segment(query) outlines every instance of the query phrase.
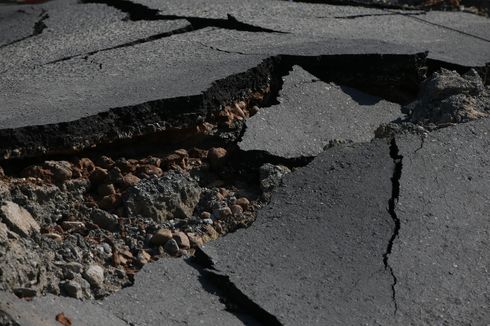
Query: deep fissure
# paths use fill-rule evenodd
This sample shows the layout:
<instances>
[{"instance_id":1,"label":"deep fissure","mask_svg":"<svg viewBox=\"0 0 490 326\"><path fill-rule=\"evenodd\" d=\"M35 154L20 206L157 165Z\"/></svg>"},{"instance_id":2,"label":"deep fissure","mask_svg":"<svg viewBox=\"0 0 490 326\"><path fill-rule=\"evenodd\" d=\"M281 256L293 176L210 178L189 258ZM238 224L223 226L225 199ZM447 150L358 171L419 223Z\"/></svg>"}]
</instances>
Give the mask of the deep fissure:
<instances>
[{"instance_id":1,"label":"deep fissure","mask_svg":"<svg viewBox=\"0 0 490 326\"><path fill-rule=\"evenodd\" d=\"M225 305L227 311L233 314L240 320L244 315L252 319L259 324L266 325L280 326L282 324L277 317L267 311L258 304L252 300L233 283L228 275L221 274L215 267L211 257L199 249L193 257L188 262L189 265L198 270L201 276L199 280L204 289L209 292L220 297L220 301Z\"/></svg>"},{"instance_id":2,"label":"deep fissure","mask_svg":"<svg viewBox=\"0 0 490 326\"><path fill-rule=\"evenodd\" d=\"M392 298L394 305L394 314L396 314L398 310L398 304L396 298L396 287L398 280L392 267L389 262L389 257L392 253L393 246L396 239L398 238L401 226L401 222L396 213L396 205L399 199L400 191L400 181L403 165L402 161L404 157L399 152L395 137L391 138L390 151L390 156L394 163L394 167L393 174L391 178L392 186L392 191L391 196L388 202L388 211L394 223L392 234L387 245L385 253L383 255L383 262L386 270L388 270L393 280L391 287L392 293Z\"/></svg>"}]
</instances>

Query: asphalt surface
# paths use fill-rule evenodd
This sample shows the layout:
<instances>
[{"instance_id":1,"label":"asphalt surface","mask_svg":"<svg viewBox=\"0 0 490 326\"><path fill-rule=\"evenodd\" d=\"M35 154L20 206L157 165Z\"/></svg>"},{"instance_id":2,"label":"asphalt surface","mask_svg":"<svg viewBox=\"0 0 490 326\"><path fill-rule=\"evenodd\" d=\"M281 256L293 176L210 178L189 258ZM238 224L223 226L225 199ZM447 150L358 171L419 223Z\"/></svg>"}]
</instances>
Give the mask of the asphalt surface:
<instances>
[{"instance_id":1,"label":"asphalt surface","mask_svg":"<svg viewBox=\"0 0 490 326\"><path fill-rule=\"evenodd\" d=\"M264 59L281 54L308 56L375 53L410 54L429 50L429 58L466 66L483 66L490 61L489 24L486 18L464 13L429 13L418 16L388 12L380 9L273 1L219 1L210 3L197 1L140 2L157 12L156 16L128 19L128 14L138 10L131 7L120 9L100 3L81 3L71 1L52 1L31 8L24 6L5 6L0 9L0 15L8 18L0 20L3 42L0 52L0 74L1 130L39 125L57 124L89 117L85 124L89 124L94 115L129 106L135 111L143 109L145 103L164 99L200 95L216 81L259 65ZM40 19L46 26L39 34L25 38ZM189 18L209 19L193 27L194 31L189 31ZM283 33L252 31L251 27L265 29ZM228 14L248 28L229 21ZM21 135L33 133L31 129L17 131ZM142 119L149 117L142 112ZM26 14L15 10L27 10ZM132 5L137 2L123 1ZM53 130L47 128L45 134Z\"/></svg>"},{"instance_id":2,"label":"asphalt surface","mask_svg":"<svg viewBox=\"0 0 490 326\"><path fill-rule=\"evenodd\" d=\"M249 121L240 146L245 151L264 151L279 157L317 156L310 164L289 174L273 194L271 203L260 210L255 224L204 246L198 260L164 260L147 265L136 277L135 284L99 302L83 302L51 295L28 302L0 292L0 310L21 325L58 325L54 317L62 312L77 325L160 325L162 320L171 325L299 324L318 325L453 325L457 324L484 325L489 322L489 247L490 119L448 127L431 133L425 138L413 135L397 136L394 145L380 139L372 141L374 127L399 117L399 105L342 85L335 85L296 66L286 78L276 105L263 109ZM101 143L159 131L156 126L175 127L185 115L188 124L215 108L208 104L239 97L243 90L261 86L273 76L276 58L307 66L334 58L349 58L339 69L341 76L356 73L346 68L372 64L373 55L383 62L407 63L410 71L416 68L417 53L428 51L428 59L454 67L485 66L490 60L490 24L488 19L465 13L420 12L275 1L121 1L116 5L58 0L35 6L1 6L0 13L0 152L3 157L42 155L54 150L80 149ZM333 139L356 142L323 149Z\"/></svg>"},{"instance_id":3,"label":"asphalt surface","mask_svg":"<svg viewBox=\"0 0 490 326\"><path fill-rule=\"evenodd\" d=\"M374 131L381 123L387 123L402 117L399 105L364 93L350 87L340 87L331 83L325 83L298 66L294 66L292 71L284 79L284 83L278 100L280 104L261 110L246 122L246 129L239 147L245 151L264 151L271 155L287 158L302 157L314 157L324 150L331 141L344 142L368 142L374 137Z\"/></svg>"}]
</instances>

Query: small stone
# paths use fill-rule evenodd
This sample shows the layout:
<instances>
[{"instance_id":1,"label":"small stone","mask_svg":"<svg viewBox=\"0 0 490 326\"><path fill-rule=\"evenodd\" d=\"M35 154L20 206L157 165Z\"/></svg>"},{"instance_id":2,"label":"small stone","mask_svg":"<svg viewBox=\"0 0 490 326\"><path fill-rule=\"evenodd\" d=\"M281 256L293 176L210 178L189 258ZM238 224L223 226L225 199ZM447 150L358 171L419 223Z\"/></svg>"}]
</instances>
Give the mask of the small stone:
<instances>
[{"instance_id":1,"label":"small stone","mask_svg":"<svg viewBox=\"0 0 490 326\"><path fill-rule=\"evenodd\" d=\"M92 184L97 185L104 183L108 177L108 172L107 170L100 167L96 167L92 173L90 175L90 182L91 180Z\"/></svg>"},{"instance_id":2,"label":"small stone","mask_svg":"<svg viewBox=\"0 0 490 326\"><path fill-rule=\"evenodd\" d=\"M180 248L185 249L189 249L190 247L190 242L188 236L183 232L176 232L173 236L173 238L177 243Z\"/></svg>"},{"instance_id":3,"label":"small stone","mask_svg":"<svg viewBox=\"0 0 490 326\"><path fill-rule=\"evenodd\" d=\"M165 251L171 255L177 255L179 251L179 247L177 243L174 239L170 239L172 240L167 241L164 246Z\"/></svg>"},{"instance_id":4,"label":"small stone","mask_svg":"<svg viewBox=\"0 0 490 326\"><path fill-rule=\"evenodd\" d=\"M183 157L189 157L189 152L188 154L187 150L183 149L178 149L174 151L174 153Z\"/></svg>"},{"instance_id":5,"label":"small stone","mask_svg":"<svg viewBox=\"0 0 490 326\"><path fill-rule=\"evenodd\" d=\"M60 234L52 232L44 234L45 237L52 239L56 241L62 241L63 239L63 238Z\"/></svg>"},{"instance_id":6,"label":"small stone","mask_svg":"<svg viewBox=\"0 0 490 326\"><path fill-rule=\"evenodd\" d=\"M211 167L215 169L218 169L222 167L227 154L227 153L226 149L222 148L216 148L212 147L208 152L207 159Z\"/></svg>"},{"instance_id":7,"label":"small stone","mask_svg":"<svg viewBox=\"0 0 490 326\"><path fill-rule=\"evenodd\" d=\"M242 214L243 214L243 210L242 206L235 204L237 205L232 205L230 208L232 213L234 214L232 215L238 216Z\"/></svg>"},{"instance_id":8,"label":"small stone","mask_svg":"<svg viewBox=\"0 0 490 326\"><path fill-rule=\"evenodd\" d=\"M134 172L136 167L135 165L134 165L129 161L123 158L121 158L116 161L116 165L122 172L123 173L127 173Z\"/></svg>"},{"instance_id":9,"label":"small stone","mask_svg":"<svg viewBox=\"0 0 490 326\"><path fill-rule=\"evenodd\" d=\"M204 224L209 224L209 225L213 224L213 220L210 218L206 218L208 219L204 219L202 220Z\"/></svg>"},{"instance_id":10,"label":"small stone","mask_svg":"<svg viewBox=\"0 0 490 326\"><path fill-rule=\"evenodd\" d=\"M102 228L111 231L115 230L118 225L118 220L116 216L105 211L100 209L93 209L90 216L93 223Z\"/></svg>"},{"instance_id":11,"label":"small stone","mask_svg":"<svg viewBox=\"0 0 490 326\"><path fill-rule=\"evenodd\" d=\"M106 196L111 195L117 193L113 184L102 184L97 188L98 194L102 196Z\"/></svg>"},{"instance_id":12,"label":"small stone","mask_svg":"<svg viewBox=\"0 0 490 326\"><path fill-rule=\"evenodd\" d=\"M13 231L17 233L22 236L30 236L34 232L40 232L40 227L38 223L37 223L29 212L15 203L10 201L5 201L3 205L0 208L0 217L7 226Z\"/></svg>"},{"instance_id":13,"label":"small stone","mask_svg":"<svg viewBox=\"0 0 490 326\"><path fill-rule=\"evenodd\" d=\"M247 198L243 197L236 199L236 204L241 206L243 209L244 210L248 210L249 206L250 206L250 202Z\"/></svg>"},{"instance_id":14,"label":"small stone","mask_svg":"<svg viewBox=\"0 0 490 326\"><path fill-rule=\"evenodd\" d=\"M151 261L151 255L149 254L144 250L140 250L137 257L139 263L143 265L146 264Z\"/></svg>"},{"instance_id":15,"label":"small stone","mask_svg":"<svg viewBox=\"0 0 490 326\"><path fill-rule=\"evenodd\" d=\"M189 239L190 243L192 247L200 247L203 245L203 241L201 237L194 233L188 233L187 235Z\"/></svg>"},{"instance_id":16,"label":"small stone","mask_svg":"<svg viewBox=\"0 0 490 326\"><path fill-rule=\"evenodd\" d=\"M0 177L6 176L5 175L5 174L4 170L0 165Z\"/></svg>"},{"instance_id":17,"label":"small stone","mask_svg":"<svg viewBox=\"0 0 490 326\"><path fill-rule=\"evenodd\" d=\"M98 204L100 208L105 210L109 210L117 206L121 203L121 197L118 193L106 196L104 196L99 202L98 200Z\"/></svg>"},{"instance_id":18,"label":"small stone","mask_svg":"<svg viewBox=\"0 0 490 326\"><path fill-rule=\"evenodd\" d=\"M37 291L35 289L29 288L22 287L18 288L15 288L13 291L16 296L20 298L31 298L37 295Z\"/></svg>"},{"instance_id":19,"label":"small stone","mask_svg":"<svg viewBox=\"0 0 490 326\"><path fill-rule=\"evenodd\" d=\"M143 165L141 165L137 167L135 172L137 176L141 178L145 178L151 176L156 176L158 177L163 175L163 170L158 167L153 165L147 164Z\"/></svg>"},{"instance_id":20,"label":"small stone","mask_svg":"<svg viewBox=\"0 0 490 326\"><path fill-rule=\"evenodd\" d=\"M81 230L85 229L85 225L83 222L77 221L63 221L61 225L64 231L72 231Z\"/></svg>"},{"instance_id":21,"label":"small stone","mask_svg":"<svg viewBox=\"0 0 490 326\"><path fill-rule=\"evenodd\" d=\"M60 283L60 287L64 293L66 295L73 298L80 299L83 297L82 288L79 283L73 280L71 280L64 282Z\"/></svg>"},{"instance_id":22,"label":"small stone","mask_svg":"<svg viewBox=\"0 0 490 326\"><path fill-rule=\"evenodd\" d=\"M95 167L95 164L88 158L81 158L76 164L76 166L86 173L90 173L94 171Z\"/></svg>"},{"instance_id":23,"label":"small stone","mask_svg":"<svg viewBox=\"0 0 490 326\"><path fill-rule=\"evenodd\" d=\"M72 272L80 274L81 273L83 269L83 265L77 262L67 262L69 263L65 263L62 267L64 269L72 271Z\"/></svg>"},{"instance_id":24,"label":"small stone","mask_svg":"<svg viewBox=\"0 0 490 326\"><path fill-rule=\"evenodd\" d=\"M204 220L206 219L210 219L211 217L211 213L207 212L208 211L204 211L200 214L200 218Z\"/></svg>"},{"instance_id":25,"label":"small stone","mask_svg":"<svg viewBox=\"0 0 490 326\"><path fill-rule=\"evenodd\" d=\"M224 207L219 209L219 218L222 219L226 218L232 215L233 214L230 208L228 207Z\"/></svg>"},{"instance_id":26,"label":"small stone","mask_svg":"<svg viewBox=\"0 0 490 326\"><path fill-rule=\"evenodd\" d=\"M68 180L72 178L72 167L70 163L66 161L47 161L44 163L44 167L48 169L53 173L53 177L54 181L61 182Z\"/></svg>"},{"instance_id":27,"label":"small stone","mask_svg":"<svg viewBox=\"0 0 490 326\"><path fill-rule=\"evenodd\" d=\"M161 163L161 159L157 157L149 156L141 161L142 164L146 164L153 165L157 167L160 167Z\"/></svg>"},{"instance_id":28,"label":"small stone","mask_svg":"<svg viewBox=\"0 0 490 326\"><path fill-rule=\"evenodd\" d=\"M131 173L129 173L125 175L122 180L122 184L123 188L128 188L137 185L140 181L141 179Z\"/></svg>"},{"instance_id":29,"label":"small stone","mask_svg":"<svg viewBox=\"0 0 490 326\"><path fill-rule=\"evenodd\" d=\"M105 169L110 169L115 163L110 157L102 155L97 161L96 160L97 165Z\"/></svg>"},{"instance_id":30,"label":"small stone","mask_svg":"<svg viewBox=\"0 0 490 326\"><path fill-rule=\"evenodd\" d=\"M84 278L91 284L91 286L98 288L101 288L104 282L104 270L101 266L94 264L90 265L90 267L89 265L84 274Z\"/></svg>"},{"instance_id":31,"label":"small stone","mask_svg":"<svg viewBox=\"0 0 490 326\"><path fill-rule=\"evenodd\" d=\"M150 243L156 246L161 246L165 245L165 243L173 238L172 232L168 229L160 229L153 235L150 241Z\"/></svg>"},{"instance_id":32,"label":"small stone","mask_svg":"<svg viewBox=\"0 0 490 326\"><path fill-rule=\"evenodd\" d=\"M206 233L212 240L216 240L219 236L219 234L212 225L206 225L205 224L204 229Z\"/></svg>"}]
</instances>

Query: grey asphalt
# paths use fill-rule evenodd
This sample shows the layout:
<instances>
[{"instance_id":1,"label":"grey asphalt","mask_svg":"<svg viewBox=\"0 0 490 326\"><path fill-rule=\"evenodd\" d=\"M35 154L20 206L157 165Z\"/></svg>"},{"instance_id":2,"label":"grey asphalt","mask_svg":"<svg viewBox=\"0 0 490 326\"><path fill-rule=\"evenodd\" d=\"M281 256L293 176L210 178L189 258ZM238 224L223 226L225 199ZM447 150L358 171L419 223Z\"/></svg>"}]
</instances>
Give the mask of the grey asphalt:
<instances>
[{"instance_id":1,"label":"grey asphalt","mask_svg":"<svg viewBox=\"0 0 490 326\"><path fill-rule=\"evenodd\" d=\"M400 105L364 93L350 87L340 87L332 83L323 82L298 66L294 66L292 71L284 78L284 83L278 100L280 104L260 110L256 115L246 121L246 129L239 146L243 151L263 151L275 156L288 158L301 157L312 157L317 155L327 147L331 141L366 142L374 138L374 131L381 123L387 123L402 117Z\"/></svg>"},{"instance_id":2,"label":"grey asphalt","mask_svg":"<svg viewBox=\"0 0 490 326\"><path fill-rule=\"evenodd\" d=\"M277 1L221 1L209 3L188 1L145 2L150 8L159 9L161 15L227 19L227 14L233 15L238 21L287 33L250 32L211 27L109 50L110 48L189 27L185 19L135 20L124 19L128 13L102 4L82 4L72 1L52 1L35 8L43 8L50 17L43 21L48 26L42 33L0 49L0 113L0 128L16 128L72 121L129 105L137 105L156 100L199 94L211 86L214 81L255 67L264 59L278 54L309 55L384 53L400 53L409 54L429 50L429 57L466 66L481 66L490 61L490 43L467 34L486 37L490 28L489 20L473 15L458 13L460 18L443 22L444 13L422 15L427 19L463 30L465 34L416 20L406 15L377 15L386 11L356 7L318 5ZM11 31L12 24L29 30L33 27L32 21L13 14L10 5L0 8L1 14L11 17L0 21L0 29ZM369 15L364 17L349 19L335 17L347 17L355 15ZM24 37L26 32L6 38ZM55 61L73 57L64 61Z\"/></svg>"},{"instance_id":3,"label":"grey asphalt","mask_svg":"<svg viewBox=\"0 0 490 326\"><path fill-rule=\"evenodd\" d=\"M388 146L380 141L332 148L319 155L310 165L286 177L284 185L275 192L271 203L259 212L258 219L251 228L238 231L204 247L204 251L212 260L217 271L229 275L231 281L250 298L286 325L310 324L355 325L359 324L404 325L485 325L489 319L488 299L490 258L487 254L490 225L488 213L490 201L488 193L490 154L490 120L486 119L452 127L431 133L423 144L418 136L399 136L396 141L402 160L399 198L394 211L401 224L397 231L395 218L388 213L388 201L392 196L393 161L388 155ZM393 244L389 251L390 239ZM388 260L383 264L384 255Z\"/></svg>"}]
</instances>

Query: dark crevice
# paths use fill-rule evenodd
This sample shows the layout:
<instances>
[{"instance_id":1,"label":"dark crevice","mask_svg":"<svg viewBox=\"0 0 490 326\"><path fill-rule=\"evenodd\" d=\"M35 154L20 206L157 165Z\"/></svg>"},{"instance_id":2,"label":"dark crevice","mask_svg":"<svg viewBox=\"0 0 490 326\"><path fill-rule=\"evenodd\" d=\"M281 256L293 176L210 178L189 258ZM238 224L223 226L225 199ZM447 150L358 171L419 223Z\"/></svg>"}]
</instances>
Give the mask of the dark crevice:
<instances>
[{"instance_id":1,"label":"dark crevice","mask_svg":"<svg viewBox=\"0 0 490 326\"><path fill-rule=\"evenodd\" d=\"M374 14L363 14L344 16L324 17L316 17L319 18L325 18L346 19L353 19L369 17L388 16L406 16L425 15L426 13L425 11L423 12L404 13L400 12L390 12Z\"/></svg>"},{"instance_id":2,"label":"dark crevice","mask_svg":"<svg viewBox=\"0 0 490 326\"><path fill-rule=\"evenodd\" d=\"M200 126L203 122L212 120L217 114L223 113L225 106L231 103L253 97L257 91L261 94L260 100L253 105L263 108L278 104L278 97L283 84L283 76L287 75L294 65L299 65L323 81L354 88L369 94L402 104L408 103L415 99L419 85L428 69L433 70L441 66L440 62L426 60L426 53L409 55L381 55L375 54L353 55L300 56L280 55L269 57L252 69L215 81L212 86L200 94L173 98L166 98L130 106L113 108L101 113L74 121L0 130L0 160L26 159L79 154L85 151L116 151L122 148L140 148L142 144L177 140L188 131ZM243 126L239 128L220 129L220 136L224 145L234 143L244 132ZM280 158L271 157L266 153L249 153L257 157L262 157L267 161L280 161ZM471 68L458 66L458 71ZM480 67L480 71L486 71L486 67ZM300 158L305 161L311 158Z\"/></svg>"},{"instance_id":3,"label":"dark crevice","mask_svg":"<svg viewBox=\"0 0 490 326\"><path fill-rule=\"evenodd\" d=\"M255 54L247 53L236 51L231 51L222 49L212 46L206 44L201 42L198 42L198 43L207 48L220 52L222 52L230 54L248 55L257 55Z\"/></svg>"},{"instance_id":4,"label":"dark crevice","mask_svg":"<svg viewBox=\"0 0 490 326\"><path fill-rule=\"evenodd\" d=\"M99 3L108 5L121 11L127 14L127 19L133 21L138 21L142 20L146 21L161 20L179 20L183 19L188 20L195 30L207 27L217 27L225 29L253 32L278 33L286 33L248 24L238 21L236 18L229 14L227 15L227 19L209 18L189 16L169 15L163 15L159 13L159 10L150 8L146 6L126 0L81 0L80 3Z\"/></svg>"},{"instance_id":5,"label":"dark crevice","mask_svg":"<svg viewBox=\"0 0 490 326\"><path fill-rule=\"evenodd\" d=\"M396 285L398 280L392 267L389 262L389 256L391 255L394 242L397 238L400 231L401 223L396 213L396 205L399 199L400 189L400 180L403 166L402 162L403 156L399 154L399 149L394 138L392 138L390 146L390 156L394 163L394 167L393 174L391 178L392 186L392 190L391 197L388 202L388 211L394 223L394 227L392 235L389 241L385 252L383 255L383 262L386 270L388 270L393 280L391 287L392 291L392 297L394 305L394 314L396 314L398 310L398 305L396 299Z\"/></svg>"},{"instance_id":6,"label":"dark crevice","mask_svg":"<svg viewBox=\"0 0 490 326\"><path fill-rule=\"evenodd\" d=\"M282 325L278 318L267 311L244 293L231 281L229 276L221 273L215 269L214 264L211 257L210 257L200 249L197 249L194 257L187 261L188 264L197 270L201 275L199 280L205 290L215 295L219 296L220 300L225 306L227 311L233 314L242 321L245 325Z\"/></svg>"},{"instance_id":7,"label":"dark crevice","mask_svg":"<svg viewBox=\"0 0 490 326\"><path fill-rule=\"evenodd\" d=\"M41 34L47 27L47 26L44 21L49 18L49 16L43 8L41 12L39 15L39 20L35 22L33 26L33 30L31 34L27 36L2 45L1 44L0 49L20 42L25 40L36 36Z\"/></svg>"}]
</instances>

